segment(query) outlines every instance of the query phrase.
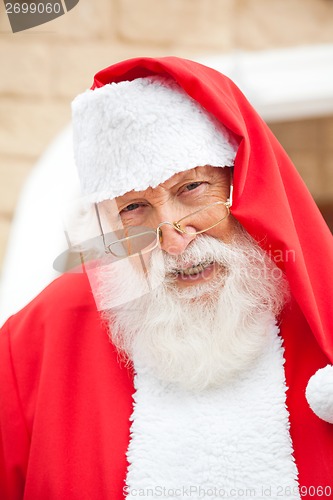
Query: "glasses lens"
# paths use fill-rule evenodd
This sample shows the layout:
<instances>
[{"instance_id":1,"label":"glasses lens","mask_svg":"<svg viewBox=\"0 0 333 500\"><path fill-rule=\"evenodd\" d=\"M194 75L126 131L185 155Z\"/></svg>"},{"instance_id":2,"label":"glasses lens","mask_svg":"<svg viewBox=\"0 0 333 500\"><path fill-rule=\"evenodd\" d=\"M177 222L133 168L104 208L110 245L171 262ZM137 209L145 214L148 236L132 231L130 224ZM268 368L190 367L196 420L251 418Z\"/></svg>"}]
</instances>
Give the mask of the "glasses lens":
<instances>
[{"instance_id":1,"label":"glasses lens","mask_svg":"<svg viewBox=\"0 0 333 500\"><path fill-rule=\"evenodd\" d=\"M74 273L80 273L85 272L87 265L92 266L96 266L101 265L101 259L105 257L105 250L102 237L98 236L84 241L74 246L72 246L67 250L60 254L54 261L53 266L56 271L63 273L67 272Z\"/></svg>"},{"instance_id":2,"label":"glasses lens","mask_svg":"<svg viewBox=\"0 0 333 500\"><path fill-rule=\"evenodd\" d=\"M152 250L157 246L157 236L155 231L145 227L138 227L131 227L105 235L106 245L110 252L117 258L124 258L144 251L144 252ZM110 235L115 241L108 242ZM115 235L117 239L114 239Z\"/></svg>"},{"instance_id":3,"label":"glasses lens","mask_svg":"<svg viewBox=\"0 0 333 500\"><path fill-rule=\"evenodd\" d=\"M74 246L60 254L54 261L53 266L56 271L63 273L67 272L74 273L81 273L88 269L102 266L141 252L153 250L157 245L157 239L156 232L146 227L131 227L126 229L104 234L105 246L101 235L85 241L76 246ZM105 254L105 248L109 249L110 253Z\"/></svg>"},{"instance_id":4,"label":"glasses lens","mask_svg":"<svg viewBox=\"0 0 333 500\"><path fill-rule=\"evenodd\" d=\"M179 225L182 230L187 234L196 234L204 232L210 229L218 224L226 218L229 214L229 210L226 205L222 202L218 202L207 206L194 212L183 218L179 221Z\"/></svg>"}]
</instances>

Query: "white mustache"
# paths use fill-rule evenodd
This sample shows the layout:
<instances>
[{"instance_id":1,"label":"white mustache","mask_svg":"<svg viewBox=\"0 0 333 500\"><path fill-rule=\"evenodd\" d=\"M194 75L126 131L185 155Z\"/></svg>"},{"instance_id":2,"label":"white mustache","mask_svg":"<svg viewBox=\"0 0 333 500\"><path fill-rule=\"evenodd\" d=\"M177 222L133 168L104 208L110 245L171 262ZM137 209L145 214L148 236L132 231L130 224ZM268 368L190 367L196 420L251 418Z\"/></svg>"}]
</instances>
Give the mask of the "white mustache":
<instances>
[{"instance_id":1,"label":"white mustache","mask_svg":"<svg viewBox=\"0 0 333 500\"><path fill-rule=\"evenodd\" d=\"M163 255L164 267L166 274L177 272L201 265L205 266L211 263L216 262L226 264L230 250L227 245L219 240L218 243L219 247L219 251L217 254L215 246L217 241L216 239L206 235L199 235L195 240L194 239L181 255L177 256L167 254Z\"/></svg>"}]
</instances>

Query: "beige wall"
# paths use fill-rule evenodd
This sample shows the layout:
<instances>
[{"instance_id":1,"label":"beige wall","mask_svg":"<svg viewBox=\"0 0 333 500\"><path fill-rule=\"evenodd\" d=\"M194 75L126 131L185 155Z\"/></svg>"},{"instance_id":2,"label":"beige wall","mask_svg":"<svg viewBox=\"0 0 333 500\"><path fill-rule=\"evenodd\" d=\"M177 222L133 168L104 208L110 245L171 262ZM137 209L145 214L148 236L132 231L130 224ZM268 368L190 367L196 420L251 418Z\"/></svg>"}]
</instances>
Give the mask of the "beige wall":
<instances>
[{"instance_id":1,"label":"beige wall","mask_svg":"<svg viewBox=\"0 0 333 500\"><path fill-rule=\"evenodd\" d=\"M243 49L254 50L317 43L333 43L333 2L329 0L80 0L79 4L66 15L46 24L24 32L13 34L2 8L0 18L0 268L15 205L25 178L40 155L54 136L70 119L70 102L75 95L90 85L93 74L98 70L119 60L140 55L156 56L173 54L188 57ZM271 126L295 161L314 195L319 198L333 198L333 153L330 138L333 132L333 118L295 122Z\"/></svg>"},{"instance_id":2,"label":"beige wall","mask_svg":"<svg viewBox=\"0 0 333 500\"><path fill-rule=\"evenodd\" d=\"M270 128L285 148L299 171L315 199L320 204L332 200L333 202L333 117L322 118L270 124Z\"/></svg>"}]
</instances>

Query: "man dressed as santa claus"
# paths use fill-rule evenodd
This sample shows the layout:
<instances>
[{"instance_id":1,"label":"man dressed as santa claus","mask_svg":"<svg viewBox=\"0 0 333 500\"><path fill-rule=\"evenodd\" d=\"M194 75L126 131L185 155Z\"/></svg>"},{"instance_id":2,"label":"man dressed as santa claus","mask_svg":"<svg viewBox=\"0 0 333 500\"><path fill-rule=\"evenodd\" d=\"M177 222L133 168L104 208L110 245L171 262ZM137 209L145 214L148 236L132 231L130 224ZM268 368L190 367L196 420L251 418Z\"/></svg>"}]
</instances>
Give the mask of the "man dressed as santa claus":
<instances>
[{"instance_id":1,"label":"man dressed as santa claus","mask_svg":"<svg viewBox=\"0 0 333 500\"><path fill-rule=\"evenodd\" d=\"M333 492L333 390L332 279L333 252L331 235L307 190L285 152L236 86L226 77L211 69L185 59L173 58L137 58L111 66L96 74L92 88L73 101L74 150L85 205L70 234L71 249L55 261L55 267L69 271L49 285L38 297L6 323L0 335L0 484L1 498L35 500L81 499L188 498L332 498Z\"/></svg>"}]
</instances>

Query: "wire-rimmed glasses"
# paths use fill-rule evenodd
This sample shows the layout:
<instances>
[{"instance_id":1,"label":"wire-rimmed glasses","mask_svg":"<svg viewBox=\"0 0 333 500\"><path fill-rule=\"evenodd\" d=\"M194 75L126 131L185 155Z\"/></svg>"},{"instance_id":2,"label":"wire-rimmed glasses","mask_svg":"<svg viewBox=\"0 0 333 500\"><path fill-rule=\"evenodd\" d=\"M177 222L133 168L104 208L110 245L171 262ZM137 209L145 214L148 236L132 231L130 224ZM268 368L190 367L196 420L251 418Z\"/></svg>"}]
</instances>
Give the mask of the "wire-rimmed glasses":
<instances>
[{"instance_id":1,"label":"wire-rimmed glasses","mask_svg":"<svg viewBox=\"0 0 333 500\"><path fill-rule=\"evenodd\" d=\"M159 245L163 238L162 225L169 225L181 234L196 235L201 234L215 227L229 216L232 203L232 185L230 185L230 198L226 202L217 201L201 207L175 222L163 221L155 229L143 226L130 226L110 232L104 233L97 203L95 208L100 235L83 241L72 246L68 236L69 249L58 255L53 264L54 269L60 272L85 272L89 269L112 263L130 256L139 255L152 251Z\"/></svg>"},{"instance_id":2,"label":"wire-rimmed glasses","mask_svg":"<svg viewBox=\"0 0 333 500\"><path fill-rule=\"evenodd\" d=\"M217 201L207 205L194 211L175 222L163 221L154 229L142 226L130 226L116 232L118 237L114 239L115 233L108 233L104 234L97 204L95 204L96 213L103 241L105 252L118 259L149 252L155 249L162 240L163 236L162 229L163 224L171 226L178 232L182 234L193 235L201 234L215 227L228 217L230 213L231 201L231 192L230 197L226 202L221 201ZM111 236L112 241L108 240Z\"/></svg>"}]
</instances>

